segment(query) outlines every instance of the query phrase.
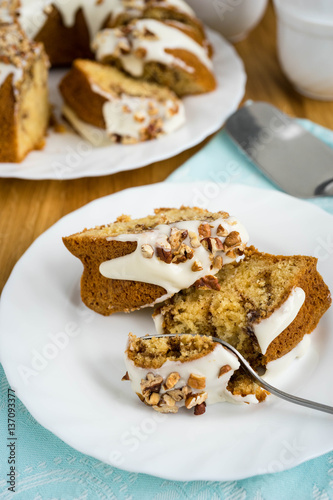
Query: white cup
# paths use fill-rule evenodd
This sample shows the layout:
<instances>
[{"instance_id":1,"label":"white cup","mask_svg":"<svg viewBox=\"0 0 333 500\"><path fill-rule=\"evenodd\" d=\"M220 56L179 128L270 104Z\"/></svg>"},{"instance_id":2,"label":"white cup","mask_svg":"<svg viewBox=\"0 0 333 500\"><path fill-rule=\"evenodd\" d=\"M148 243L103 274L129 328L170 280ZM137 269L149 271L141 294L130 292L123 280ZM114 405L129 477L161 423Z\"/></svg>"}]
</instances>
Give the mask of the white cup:
<instances>
[{"instance_id":1,"label":"white cup","mask_svg":"<svg viewBox=\"0 0 333 500\"><path fill-rule=\"evenodd\" d=\"M309 97L322 100L333 100L333 0L274 0L278 21L278 53L281 66L285 74L299 92Z\"/></svg>"},{"instance_id":2,"label":"white cup","mask_svg":"<svg viewBox=\"0 0 333 500\"><path fill-rule=\"evenodd\" d=\"M249 32L259 23L265 11L268 0L187 0L187 3L194 9L198 16L206 24L219 32L228 39L233 42L237 42L245 38Z\"/></svg>"}]
</instances>

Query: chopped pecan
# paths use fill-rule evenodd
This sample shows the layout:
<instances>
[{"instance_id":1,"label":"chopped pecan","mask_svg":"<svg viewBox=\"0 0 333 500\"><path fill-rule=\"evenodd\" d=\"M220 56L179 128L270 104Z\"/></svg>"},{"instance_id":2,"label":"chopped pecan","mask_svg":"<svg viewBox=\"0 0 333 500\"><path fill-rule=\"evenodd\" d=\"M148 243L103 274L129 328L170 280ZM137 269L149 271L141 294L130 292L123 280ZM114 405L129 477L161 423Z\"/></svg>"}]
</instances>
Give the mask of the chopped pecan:
<instances>
[{"instance_id":1,"label":"chopped pecan","mask_svg":"<svg viewBox=\"0 0 333 500\"><path fill-rule=\"evenodd\" d=\"M168 240L171 246L172 250L178 250L183 241L185 240L188 235L188 231L186 230L180 230L174 227L171 230Z\"/></svg>"},{"instance_id":2,"label":"chopped pecan","mask_svg":"<svg viewBox=\"0 0 333 500\"><path fill-rule=\"evenodd\" d=\"M178 406L169 406L165 405L161 406L156 405L152 407L154 408L153 409L161 413L177 413L178 411Z\"/></svg>"},{"instance_id":3,"label":"chopped pecan","mask_svg":"<svg viewBox=\"0 0 333 500\"><path fill-rule=\"evenodd\" d=\"M223 244L219 238L215 238L209 237L208 238L204 238L201 240L201 244L203 245L205 249L210 251L211 253L215 253L218 251L223 250L224 247Z\"/></svg>"},{"instance_id":4,"label":"chopped pecan","mask_svg":"<svg viewBox=\"0 0 333 500\"><path fill-rule=\"evenodd\" d=\"M166 394L170 396L172 398L177 402L178 402L184 399L185 395L182 389L172 389L174 390L167 391L167 393Z\"/></svg>"},{"instance_id":5,"label":"chopped pecan","mask_svg":"<svg viewBox=\"0 0 333 500\"><path fill-rule=\"evenodd\" d=\"M229 233L229 235L225 238L224 242L224 246L227 248L231 248L237 246L241 243L241 238L239 232L235 231L233 231Z\"/></svg>"},{"instance_id":6,"label":"chopped pecan","mask_svg":"<svg viewBox=\"0 0 333 500\"><path fill-rule=\"evenodd\" d=\"M220 224L217 228L216 234L220 237L225 237L229 235L227 234L229 234L227 229L226 229Z\"/></svg>"},{"instance_id":7,"label":"chopped pecan","mask_svg":"<svg viewBox=\"0 0 333 500\"><path fill-rule=\"evenodd\" d=\"M221 217L225 219L225 218L229 218L229 213L228 213L224 211L220 211L218 212L221 216Z\"/></svg>"},{"instance_id":8,"label":"chopped pecan","mask_svg":"<svg viewBox=\"0 0 333 500\"><path fill-rule=\"evenodd\" d=\"M127 370L126 373L122 378L121 380L123 381L127 381L131 379L130 378Z\"/></svg>"},{"instance_id":9,"label":"chopped pecan","mask_svg":"<svg viewBox=\"0 0 333 500\"><path fill-rule=\"evenodd\" d=\"M200 247L200 241L198 236L195 232L191 231L189 231L190 243L193 248L197 248Z\"/></svg>"},{"instance_id":10,"label":"chopped pecan","mask_svg":"<svg viewBox=\"0 0 333 500\"><path fill-rule=\"evenodd\" d=\"M188 379L187 385L192 388L195 389L204 389L206 385L206 378L203 376L191 373Z\"/></svg>"},{"instance_id":11,"label":"chopped pecan","mask_svg":"<svg viewBox=\"0 0 333 500\"><path fill-rule=\"evenodd\" d=\"M232 370L231 366L227 364L227 365L222 366L220 369L218 377L219 378L230 371L231 370Z\"/></svg>"},{"instance_id":12,"label":"chopped pecan","mask_svg":"<svg viewBox=\"0 0 333 500\"><path fill-rule=\"evenodd\" d=\"M209 224L207 223L201 223L198 228L198 232L201 238L206 238L211 236L211 228Z\"/></svg>"},{"instance_id":13,"label":"chopped pecan","mask_svg":"<svg viewBox=\"0 0 333 500\"><path fill-rule=\"evenodd\" d=\"M215 290L219 291L221 289L221 285L219 284L218 279L214 276L209 275L201 278L197 280L193 285L197 288L202 288Z\"/></svg>"},{"instance_id":14,"label":"chopped pecan","mask_svg":"<svg viewBox=\"0 0 333 500\"><path fill-rule=\"evenodd\" d=\"M174 255L172 262L177 264L180 263L184 262L193 258L194 254L193 250L188 246L182 243L179 249Z\"/></svg>"},{"instance_id":15,"label":"chopped pecan","mask_svg":"<svg viewBox=\"0 0 333 500\"><path fill-rule=\"evenodd\" d=\"M181 378L179 373L177 372L171 372L166 379L164 385L165 389L172 389L177 383L180 379Z\"/></svg>"},{"instance_id":16,"label":"chopped pecan","mask_svg":"<svg viewBox=\"0 0 333 500\"><path fill-rule=\"evenodd\" d=\"M205 413L206 409L206 403L204 402L200 404L195 406L194 409L194 415L201 415Z\"/></svg>"},{"instance_id":17,"label":"chopped pecan","mask_svg":"<svg viewBox=\"0 0 333 500\"><path fill-rule=\"evenodd\" d=\"M195 261L192 266L191 268L193 272L195 272L202 271L203 270L202 263L201 265L200 261Z\"/></svg>"},{"instance_id":18,"label":"chopped pecan","mask_svg":"<svg viewBox=\"0 0 333 500\"><path fill-rule=\"evenodd\" d=\"M141 247L141 251L144 258L148 258L148 259L152 258L154 254L154 250L152 246L148 244L143 244Z\"/></svg>"},{"instance_id":19,"label":"chopped pecan","mask_svg":"<svg viewBox=\"0 0 333 500\"><path fill-rule=\"evenodd\" d=\"M171 249L169 250L165 248L160 246L156 246L156 254L159 259L164 262L168 264L170 264L172 261L173 256L172 255Z\"/></svg>"},{"instance_id":20,"label":"chopped pecan","mask_svg":"<svg viewBox=\"0 0 333 500\"><path fill-rule=\"evenodd\" d=\"M160 406L166 405L171 407L175 406L176 401L175 400L175 399L171 397L171 396L166 393L164 393L161 399Z\"/></svg>"},{"instance_id":21,"label":"chopped pecan","mask_svg":"<svg viewBox=\"0 0 333 500\"><path fill-rule=\"evenodd\" d=\"M149 405L153 406L159 404L161 398L160 394L156 392L152 392L152 393L147 395L145 399L145 400Z\"/></svg>"},{"instance_id":22,"label":"chopped pecan","mask_svg":"<svg viewBox=\"0 0 333 500\"><path fill-rule=\"evenodd\" d=\"M135 113L133 117L135 121L139 123L143 123L145 121L145 117L142 113L138 112L136 113Z\"/></svg>"},{"instance_id":23,"label":"chopped pecan","mask_svg":"<svg viewBox=\"0 0 333 500\"><path fill-rule=\"evenodd\" d=\"M144 397L147 393L158 392L159 392L163 381L163 379L160 375L156 375L156 377L153 373L149 372L146 377L146 380L142 379L141 382L140 386L141 388L142 394Z\"/></svg>"},{"instance_id":24,"label":"chopped pecan","mask_svg":"<svg viewBox=\"0 0 333 500\"><path fill-rule=\"evenodd\" d=\"M147 50L143 47L139 47L135 50L134 55L137 57L141 59L145 58L146 54L147 54Z\"/></svg>"},{"instance_id":25,"label":"chopped pecan","mask_svg":"<svg viewBox=\"0 0 333 500\"><path fill-rule=\"evenodd\" d=\"M208 396L207 392L202 392L200 393L188 395L185 401L185 405L187 409L190 409L197 405L201 405L207 398Z\"/></svg>"}]
</instances>

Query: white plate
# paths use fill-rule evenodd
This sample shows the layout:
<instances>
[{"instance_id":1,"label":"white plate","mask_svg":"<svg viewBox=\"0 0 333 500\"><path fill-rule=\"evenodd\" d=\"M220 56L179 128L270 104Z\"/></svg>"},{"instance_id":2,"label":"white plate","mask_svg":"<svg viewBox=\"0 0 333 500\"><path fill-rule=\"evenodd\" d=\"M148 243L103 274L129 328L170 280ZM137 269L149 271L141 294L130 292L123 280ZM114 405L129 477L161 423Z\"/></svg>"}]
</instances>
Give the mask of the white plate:
<instances>
[{"instance_id":1,"label":"white plate","mask_svg":"<svg viewBox=\"0 0 333 500\"><path fill-rule=\"evenodd\" d=\"M16 265L4 290L0 306L0 346L1 360L10 384L31 413L39 422L77 450L124 469L176 480L232 480L262 473L285 469L331 450L333 443L332 416L289 404L273 397L265 404L250 406L224 403L208 407L205 416L195 417L188 412L180 412L176 415L159 415L142 404L126 382L120 382L124 372L123 354L129 330L139 335L154 332L149 308L130 314L115 314L109 317L100 316L81 305L79 287L82 264L64 248L60 237L82 229L114 220L122 212L139 217L152 212L154 207L198 204L201 198L211 210L226 210L240 218L248 228L252 242L263 250L276 253L320 255L319 269L329 286L333 289L332 240L333 217L315 206L280 193L235 185L162 183L128 190L97 200L65 217L38 238ZM279 386L300 396L332 405L333 308L325 315L313 336L312 349L289 369L287 375L277 380ZM22 377L23 368L32 370Z\"/></svg>"},{"instance_id":2,"label":"white plate","mask_svg":"<svg viewBox=\"0 0 333 500\"><path fill-rule=\"evenodd\" d=\"M0 163L0 177L9 177L40 180L41 179L71 179L83 177L100 176L137 168L172 157L198 144L221 127L230 114L236 110L244 94L246 80L246 76L242 62L234 48L217 33L208 29L209 36L214 48L214 71L219 85L215 91L199 96L184 97L185 110L187 119L185 125L173 133L160 139L134 145L121 145L117 144L105 147L94 147L74 133L59 134L50 130L44 150L31 152L21 164L5 163ZM62 70L52 70L50 74L50 89L51 101L55 106L56 114L60 115L62 99L58 91L58 84L66 71Z\"/></svg>"}]
</instances>

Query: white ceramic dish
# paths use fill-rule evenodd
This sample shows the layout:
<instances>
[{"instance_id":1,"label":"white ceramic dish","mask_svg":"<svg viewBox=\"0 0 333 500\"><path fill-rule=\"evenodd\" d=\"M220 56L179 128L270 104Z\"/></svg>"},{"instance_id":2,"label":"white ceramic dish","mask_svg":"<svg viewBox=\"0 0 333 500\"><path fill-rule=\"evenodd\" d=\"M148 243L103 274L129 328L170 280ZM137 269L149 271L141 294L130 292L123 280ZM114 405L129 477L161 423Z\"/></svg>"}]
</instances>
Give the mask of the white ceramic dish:
<instances>
[{"instance_id":1,"label":"white ceramic dish","mask_svg":"<svg viewBox=\"0 0 333 500\"><path fill-rule=\"evenodd\" d=\"M82 265L64 247L61 237L81 229L114 220L121 212L141 217L160 206L194 205L200 195L210 210L224 209L239 217L249 230L251 242L267 252L290 254L301 253L320 256L319 269L329 286L333 289L333 251L329 244L332 240L333 217L313 205L280 193L237 185L163 183L128 190L97 200L65 217L38 238L16 265L3 292L0 307L0 346L1 360L10 384L36 420L77 450L124 469L176 480L232 480L286 469L330 450L333 444L332 416L274 399L256 406L221 404L208 407L204 417L195 417L187 412L180 412L176 415L160 415L143 405L131 391L129 384L120 380L124 373L123 353L129 330L141 335L153 332L151 310L147 309L127 315L118 313L106 318L89 310L81 304L79 287ZM322 319L312 341L312 349L290 367L287 374L276 381L280 388L304 397L333 405L333 395L331 390L333 343L333 308Z\"/></svg>"},{"instance_id":2,"label":"white ceramic dish","mask_svg":"<svg viewBox=\"0 0 333 500\"><path fill-rule=\"evenodd\" d=\"M255 28L262 18L265 12L269 0L187 0L190 6L194 9L197 14L206 24L220 33L232 42L238 42L245 38L251 30Z\"/></svg>"},{"instance_id":3,"label":"white ceramic dish","mask_svg":"<svg viewBox=\"0 0 333 500\"><path fill-rule=\"evenodd\" d=\"M5 163L0 163L0 177L9 177L39 180L44 179L71 179L85 177L100 176L137 168L174 156L198 144L221 127L230 114L236 110L244 94L246 79L243 63L232 46L217 33L209 30L208 34L212 42L215 53L213 60L218 86L215 91L199 96L185 97L184 102L187 120L185 125L173 133L160 139L133 145L121 145L117 144L105 147L96 148L73 132L61 134L50 131L45 148L40 151L31 152L21 164ZM50 78L50 88L51 100L55 107L56 113L60 115L62 100L57 89L58 83L64 74L64 70L52 70Z\"/></svg>"},{"instance_id":4,"label":"white ceramic dish","mask_svg":"<svg viewBox=\"0 0 333 500\"><path fill-rule=\"evenodd\" d=\"M333 50L333 4L331 0L320 0L316 2L312 0L274 0L278 21L278 53L282 69L288 78L299 92L311 98L323 100L333 100L333 66L331 62Z\"/></svg>"}]
</instances>

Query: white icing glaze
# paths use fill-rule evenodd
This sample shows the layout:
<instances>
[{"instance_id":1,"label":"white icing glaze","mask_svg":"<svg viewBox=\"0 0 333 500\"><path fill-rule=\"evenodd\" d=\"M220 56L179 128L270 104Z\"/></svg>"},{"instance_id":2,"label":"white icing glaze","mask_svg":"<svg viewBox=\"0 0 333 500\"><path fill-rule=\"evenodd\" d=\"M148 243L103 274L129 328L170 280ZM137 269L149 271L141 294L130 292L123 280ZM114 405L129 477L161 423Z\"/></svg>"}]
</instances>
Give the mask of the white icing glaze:
<instances>
[{"instance_id":1,"label":"white icing glaze","mask_svg":"<svg viewBox=\"0 0 333 500\"><path fill-rule=\"evenodd\" d=\"M87 124L78 118L76 114L67 106L64 106L63 113L70 122L79 133L93 144L97 146L105 142L106 138L114 134L134 139L138 141L142 139L140 131L146 128L157 119L161 120L161 134L169 134L182 126L185 122L185 109L183 103L179 100L168 100L164 102L159 102L151 98L132 97L122 94L118 99L106 93L95 85L91 88L96 92L99 93L109 100L104 103L102 111L106 127L103 137L98 132L99 128ZM151 104L156 112L154 116L150 116L149 110Z\"/></svg>"},{"instance_id":2,"label":"white icing glaze","mask_svg":"<svg viewBox=\"0 0 333 500\"><path fill-rule=\"evenodd\" d=\"M100 3L92 0L21 0L21 5L19 10L20 16L20 22L23 28L30 37L34 38L43 26L46 20L52 4L57 8L61 15L65 26L70 27L74 25L77 11L82 8L91 39L95 36L97 32L102 26L110 14L117 16L123 12L127 11L136 13L139 17L146 6L144 0L138 0L135 4L133 9L128 2L121 0L104 0ZM157 6L166 7L170 6L181 12L193 17L195 12L182 0L167 0L155 3Z\"/></svg>"},{"instance_id":3,"label":"white icing glaze","mask_svg":"<svg viewBox=\"0 0 333 500\"><path fill-rule=\"evenodd\" d=\"M265 354L268 347L274 339L288 327L296 317L302 306L305 300L305 293L303 289L296 287L292 291L287 300L282 304L280 308L272 313L273 314L259 323L253 325L254 332L257 338L260 347L263 354Z\"/></svg>"},{"instance_id":4,"label":"white icing glaze","mask_svg":"<svg viewBox=\"0 0 333 500\"><path fill-rule=\"evenodd\" d=\"M288 369L290 365L294 362L296 358L299 358L305 355L309 348L311 344L311 336L308 334L306 334L298 345L288 353L280 358L270 362L266 366L266 371L262 378L268 382L275 379L275 377L279 376Z\"/></svg>"},{"instance_id":5,"label":"white icing glaze","mask_svg":"<svg viewBox=\"0 0 333 500\"><path fill-rule=\"evenodd\" d=\"M12 64L7 64L0 62L0 88L10 74L13 74L13 83L14 85L23 78L23 68L19 68Z\"/></svg>"},{"instance_id":6,"label":"white icing glaze","mask_svg":"<svg viewBox=\"0 0 333 500\"><path fill-rule=\"evenodd\" d=\"M74 25L77 11L82 8L91 39L103 25L110 13L121 6L121 0L104 0L100 3L90 0L21 0L21 6L19 10L20 14L20 22L23 28L30 37L35 37L45 23L49 11L52 4L57 8L61 15L65 26L69 27Z\"/></svg>"},{"instance_id":7,"label":"white icing glaze","mask_svg":"<svg viewBox=\"0 0 333 500\"><path fill-rule=\"evenodd\" d=\"M165 49L179 49L187 51L194 54L202 64L211 70L212 68L212 62L209 58L204 47L200 45L190 37L176 28L152 19L142 19L130 24L135 27L134 31L144 32L146 30L156 35L156 38L148 38L133 36L133 32L129 35L131 42L131 52L127 54L117 54L125 70L134 76L138 77L142 75L145 63L152 61L158 62L170 66L177 66L189 72L193 72L195 69L187 65L180 59L171 54L167 53ZM106 29L99 32L96 36L92 45L97 60L101 61L106 57L114 54L120 40L128 44L127 37L118 38L119 29ZM135 52L139 49L144 49L146 52L144 57L136 57Z\"/></svg>"},{"instance_id":8,"label":"white icing glaze","mask_svg":"<svg viewBox=\"0 0 333 500\"><path fill-rule=\"evenodd\" d=\"M130 254L104 262L100 266L100 273L104 276L111 279L131 280L158 285L164 288L168 292L155 302L160 302L182 289L188 288L198 279L208 275L215 275L219 269L211 268L212 264L209 252L201 245L197 248L193 248L194 256L182 263L172 263L168 264L159 259L156 254L151 258L143 257L141 247L145 244L151 245L154 249L158 244L165 246L172 227L195 233L201 239L198 235L198 228L204 221L183 221L170 224L159 225L153 230L135 234L124 234L114 237L107 237L108 241L137 241L137 249ZM229 232L237 231L241 239L240 249L244 248L249 239L247 231L239 221L233 217L225 219L221 218L210 222L212 237L216 237L216 230L220 224ZM235 260L220 250L217 254L222 256L224 265ZM192 266L195 261L199 261L202 267L201 271L192 272ZM188 235L184 243L190 247L190 239ZM225 237L218 237L224 243Z\"/></svg>"},{"instance_id":9,"label":"white icing glaze","mask_svg":"<svg viewBox=\"0 0 333 500\"><path fill-rule=\"evenodd\" d=\"M181 378L174 387L175 389L183 387L187 384L188 378L192 374L206 377L206 388L199 390L191 390L195 394L205 391L208 395L206 404L213 404L226 401L236 403L259 403L254 394L245 397L239 396L235 396L227 390L229 380L235 371L239 368L240 364L236 356L219 344L216 344L214 350L208 354L195 360L184 362L167 360L160 368L154 369L148 369L139 367L125 355L125 364L131 383L132 390L136 393L142 394L140 383L145 380L148 373L162 376L164 380L172 372L178 372ZM221 366L229 365L232 369L218 378ZM184 406L184 400L176 403L179 407ZM161 389L161 394L167 391Z\"/></svg>"}]
</instances>

